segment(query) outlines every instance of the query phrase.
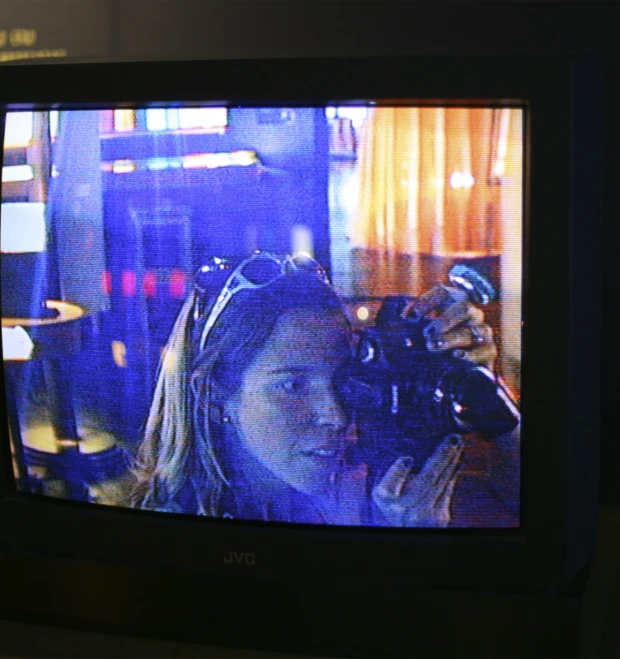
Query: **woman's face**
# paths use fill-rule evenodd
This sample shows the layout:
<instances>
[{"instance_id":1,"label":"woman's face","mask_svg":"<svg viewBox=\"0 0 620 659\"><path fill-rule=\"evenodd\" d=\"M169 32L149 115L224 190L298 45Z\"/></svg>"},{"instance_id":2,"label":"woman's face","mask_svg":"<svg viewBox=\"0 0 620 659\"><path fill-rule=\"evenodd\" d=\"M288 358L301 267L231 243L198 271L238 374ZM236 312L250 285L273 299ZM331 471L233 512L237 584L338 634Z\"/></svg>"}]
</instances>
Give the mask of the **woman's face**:
<instances>
[{"instance_id":1,"label":"woman's face","mask_svg":"<svg viewBox=\"0 0 620 659\"><path fill-rule=\"evenodd\" d=\"M333 382L335 372L350 356L348 327L343 314L321 315L315 312L300 310L283 315L264 348L245 373L240 390L226 408L243 447L278 478L299 491L309 494L326 494L342 462L348 427L347 418L337 398Z\"/></svg>"}]
</instances>

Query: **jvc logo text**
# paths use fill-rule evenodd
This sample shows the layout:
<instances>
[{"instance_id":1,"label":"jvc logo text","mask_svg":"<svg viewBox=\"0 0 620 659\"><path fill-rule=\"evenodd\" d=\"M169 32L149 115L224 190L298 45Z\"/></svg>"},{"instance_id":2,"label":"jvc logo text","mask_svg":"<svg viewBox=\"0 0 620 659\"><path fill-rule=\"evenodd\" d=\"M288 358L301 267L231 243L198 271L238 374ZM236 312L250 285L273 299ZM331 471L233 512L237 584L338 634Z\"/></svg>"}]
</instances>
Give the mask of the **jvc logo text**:
<instances>
[{"instance_id":1,"label":"jvc logo text","mask_svg":"<svg viewBox=\"0 0 620 659\"><path fill-rule=\"evenodd\" d=\"M251 567L256 565L255 553L240 552L236 552L232 551L227 556L223 558L223 562L230 565L249 566Z\"/></svg>"}]
</instances>

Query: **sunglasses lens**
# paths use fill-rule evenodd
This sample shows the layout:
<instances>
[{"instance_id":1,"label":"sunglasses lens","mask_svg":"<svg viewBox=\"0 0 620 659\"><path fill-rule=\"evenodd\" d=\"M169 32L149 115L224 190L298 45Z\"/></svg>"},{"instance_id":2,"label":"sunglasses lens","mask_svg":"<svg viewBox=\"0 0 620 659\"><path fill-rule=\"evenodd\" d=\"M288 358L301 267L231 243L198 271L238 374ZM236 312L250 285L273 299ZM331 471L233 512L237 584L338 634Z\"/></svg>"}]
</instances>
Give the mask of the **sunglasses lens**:
<instances>
[{"instance_id":1,"label":"sunglasses lens","mask_svg":"<svg viewBox=\"0 0 620 659\"><path fill-rule=\"evenodd\" d=\"M293 266L294 270L301 271L315 276L325 282L328 282L328 277L326 272L322 266L312 257L310 255L303 253L294 255L290 260L290 262Z\"/></svg>"},{"instance_id":2,"label":"sunglasses lens","mask_svg":"<svg viewBox=\"0 0 620 659\"><path fill-rule=\"evenodd\" d=\"M248 262L243 268L241 274L251 283L257 285L264 285L271 282L282 274L282 266L280 262L272 258L257 258Z\"/></svg>"},{"instance_id":3,"label":"sunglasses lens","mask_svg":"<svg viewBox=\"0 0 620 659\"><path fill-rule=\"evenodd\" d=\"M215 286L221 286L234 267L234 265L229 259L212 257L195 273L194 280L194 285L199 292L205 292L210 290Z\"/></svg>"}]
</instances>

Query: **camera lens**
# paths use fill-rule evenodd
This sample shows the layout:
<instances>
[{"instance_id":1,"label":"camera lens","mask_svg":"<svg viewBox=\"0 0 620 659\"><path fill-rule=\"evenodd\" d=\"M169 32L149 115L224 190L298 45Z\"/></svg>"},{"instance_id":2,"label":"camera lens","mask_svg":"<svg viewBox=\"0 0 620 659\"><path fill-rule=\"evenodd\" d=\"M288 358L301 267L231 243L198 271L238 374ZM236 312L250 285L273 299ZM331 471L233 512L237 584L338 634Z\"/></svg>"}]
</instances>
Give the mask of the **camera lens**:
<instances>
[{"instance_id":1,"label":"camera lens","mask_svg":"<svg viewBox=\"0 0 620 659\"><path fill-rule=\"evenodd\" d=\"M377 352L374 345L368 340L362 340L359 345L358 352L358 358L361 363L365 365L372 363L377 358Z\"/></svg>"}]
</instances>

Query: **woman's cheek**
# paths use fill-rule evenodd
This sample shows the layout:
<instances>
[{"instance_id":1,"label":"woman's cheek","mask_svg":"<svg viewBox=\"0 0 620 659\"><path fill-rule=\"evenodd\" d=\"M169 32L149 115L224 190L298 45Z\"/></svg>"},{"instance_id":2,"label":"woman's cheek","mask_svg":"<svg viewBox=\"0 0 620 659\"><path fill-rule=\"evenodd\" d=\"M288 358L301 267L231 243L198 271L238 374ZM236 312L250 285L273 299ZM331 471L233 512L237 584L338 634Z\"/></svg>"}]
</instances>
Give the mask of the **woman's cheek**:
<instances>
[{"instance_id":1,"label":"woman's cheek","mask_svg":"<svg viewBox=\"0 0 620 659\"><path fill-rule=\"evenodd\" d=\"M296 422L305 421L311 417L311 414L308 403L304 396L299 395L294 396L289 393L285 392L276 392L271 398L269 407L270 407L273 415L280 419L282 423L286 423L291 424Z\"/></svg>"}]
</instances>

